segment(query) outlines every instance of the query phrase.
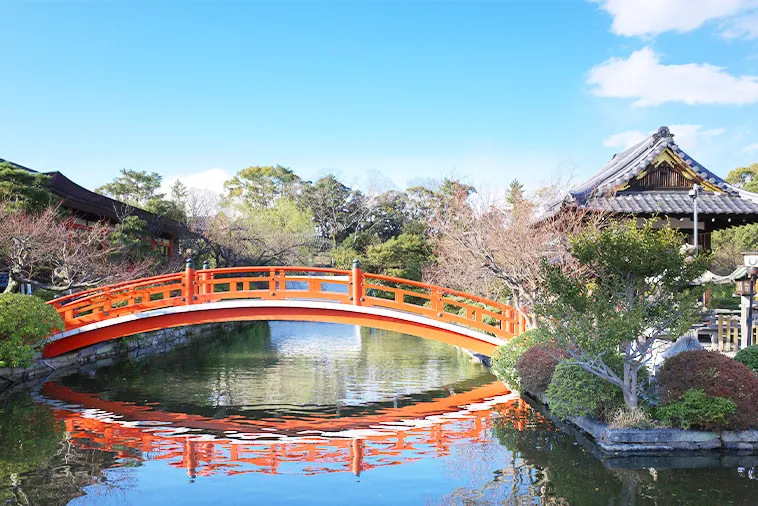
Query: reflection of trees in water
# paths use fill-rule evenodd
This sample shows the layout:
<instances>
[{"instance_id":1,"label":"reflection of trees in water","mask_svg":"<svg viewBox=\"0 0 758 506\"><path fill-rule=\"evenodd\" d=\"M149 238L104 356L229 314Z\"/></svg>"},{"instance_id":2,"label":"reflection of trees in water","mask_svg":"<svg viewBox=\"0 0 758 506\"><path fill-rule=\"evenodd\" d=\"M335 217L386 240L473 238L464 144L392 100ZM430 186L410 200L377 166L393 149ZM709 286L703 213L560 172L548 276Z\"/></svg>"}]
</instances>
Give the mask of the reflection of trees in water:
<instances>
[{"instance_id":1,"label":"reflection of trees in water","mask_svg":"<svg viewBox=\"0 0 758 506\"><path fill-rule=\"evenodd\" d=\"M469 476L476 483L484 476L490 477L484 486L460 487L434 503L471 505L490 504L564 506L596 506L741 505L756 505L758 483L750 469L724 468L680 469L607 469L602 462L589 454L576 443L574 438L562 433L532 410L519 410L514 404L499 407L492 419L492 434L498 443L461 445L450 468L454 478ZM508 464L493 472L504 460Z\"/></svg>"},{"instance_id":2,"label":"reflection of trees in water","mask_svg":"<svg viewBox=\"0 0 758 506\"><path fill-rule=\"evenodd\" d=\"M106 479L105 470L115 465L115 455L110 452L84 449L67 440L61 422L55 420L52 409L43 405L35 404L27 395L18 395L0 402L0 503L11 505L63 505L75 498L85 495L84 488L97 483L97 492L111 494L132 486L128 473L111 474ZM97 503L97 497L92 497L93 503ZM92 495L89 489L87 495Z\"/></svg>"},{"instance_id":3,"label":"reflection of trees in water","mask_svg":"<svg viewBox=\"0 0 758 506\"><path fill-rule=\"evenodd\" d=\"M474 444L459 445L448 468L452 479L459 480L467 477L473 482L471 486L459 487L435 503L446 505L450 504L481 505L497 504L520 505L547 504L552 505L568 504L561 500L543 501L543 488L548 481L544 470L532 466L512 446L504 445L498 436L504 425L515 432L530 430L527 425L531 411L523 401L519 401L498 406L489 419L492 426L485 437ZM489 476L489 480L483 485L473 485L481 482L482 476Z\"/></svg>"}]
</instances>

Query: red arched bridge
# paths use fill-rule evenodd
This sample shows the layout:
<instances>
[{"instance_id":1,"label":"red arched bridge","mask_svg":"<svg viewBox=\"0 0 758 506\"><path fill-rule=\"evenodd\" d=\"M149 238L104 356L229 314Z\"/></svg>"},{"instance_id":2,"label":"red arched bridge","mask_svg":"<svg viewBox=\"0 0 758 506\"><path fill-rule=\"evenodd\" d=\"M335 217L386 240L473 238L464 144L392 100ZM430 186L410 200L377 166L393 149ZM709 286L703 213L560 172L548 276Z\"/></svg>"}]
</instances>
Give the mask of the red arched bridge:
<instances>
[{"instance_id":1,"label":"red arched bridge","mask_svg":"<svg viewBox=\"0 0 758 506\"><path fill-rule=\"evenodd\" d=\"M523 316L513 307L459 291L399 278L366 273L356 264L352 270L303 267L244 267L195 270L190 262L185 271L111 285L58 298L50 302L63 318L65 330L52 336L42 353L47 358L105 341L139 333L185 325L230 321L307 321L351 324L399 332L453 344L488 356L507 339L524 332L526 322Z\"/></svg>"}]
</instances>

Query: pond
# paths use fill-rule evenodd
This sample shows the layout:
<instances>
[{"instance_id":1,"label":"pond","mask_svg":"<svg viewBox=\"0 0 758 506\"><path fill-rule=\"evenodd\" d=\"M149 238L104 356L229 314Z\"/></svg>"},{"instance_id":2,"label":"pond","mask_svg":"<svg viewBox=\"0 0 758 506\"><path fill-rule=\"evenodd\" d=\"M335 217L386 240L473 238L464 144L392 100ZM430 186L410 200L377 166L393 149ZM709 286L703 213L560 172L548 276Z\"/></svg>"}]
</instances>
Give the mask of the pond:
<instances>
[{"instance_id":1,"label":"pond","mask_svg":"<svg viewBox=\"0 0 758 506\"><path fill-rule=\"evenodd\" d=\"M416 504L685 505L758 504L758 476L749 461L723 459L720 467L681 468L653 467L639 461L601 461L560 431L463 352L445 344L387 332L341 325L273 322L251 325L164 356L102 368L93 374L76 374L47 383L39 393L7 395L0 400L0 504L72 505L87 504ZM697 466L700 461L683 459L679 466Z\"/></svg>"}]
</instances>

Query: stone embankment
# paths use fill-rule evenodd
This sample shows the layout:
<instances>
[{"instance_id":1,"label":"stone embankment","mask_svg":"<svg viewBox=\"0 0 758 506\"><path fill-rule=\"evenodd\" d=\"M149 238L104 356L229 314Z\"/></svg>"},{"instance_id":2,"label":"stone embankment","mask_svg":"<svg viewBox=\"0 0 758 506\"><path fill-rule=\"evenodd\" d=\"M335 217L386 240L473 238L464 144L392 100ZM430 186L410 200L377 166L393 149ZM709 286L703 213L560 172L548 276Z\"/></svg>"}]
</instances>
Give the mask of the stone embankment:
<instances>
[{"instance_id":1,"label":"stone embankment","mask_svg":"<svg viewBox=\"0 0 758 506\"><path fill-rule=\"evenodd\" d=\"M534 407L564 431L577 436L577 430L590 439L601 457L660 456L667 456L689 454L701 454L711 452L729 452L758 456L758 430L730 431L715 432L699 430L671 428L654 428L646 429L624 428L613 428L604 423L585 417L574 417L567 420L561 420L551 414L545 396L523 395Z\"/></svg>"},{"instance_id":2,"label":"stone embankment","mask_svg":"<svg viewBox=\"0 0 758 506\"><path fill-rule=\"evenodd\" d=\"M101 343L73 352L49 359L44 359L39 352L33 364L27 368L0 368L0 393L10 388L21 388L30 387L53 378L79 371L92 371L121 361L165 353L219 333L239 328L246 323L228 322L169 328L125 337Z\"/></svg>"}]
</instances>

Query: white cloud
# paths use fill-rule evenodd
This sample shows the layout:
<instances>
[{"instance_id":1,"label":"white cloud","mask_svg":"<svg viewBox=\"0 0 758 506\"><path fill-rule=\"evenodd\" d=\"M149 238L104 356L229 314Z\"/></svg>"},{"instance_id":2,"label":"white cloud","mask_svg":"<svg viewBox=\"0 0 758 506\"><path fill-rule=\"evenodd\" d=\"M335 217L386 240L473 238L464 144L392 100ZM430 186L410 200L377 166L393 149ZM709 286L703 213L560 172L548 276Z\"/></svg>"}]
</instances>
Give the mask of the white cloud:
<instances>
[{"instance_id":1,"label":"white cloud","mask_svg":"<svg viewBox=\"0 0 758 506\"><path fill-rule=\"evenodd\" d=\"M202 172L186 174L165 179L161 188L162 192L167 193L170 191L170 187L178 180L188 187L200 190L207 190L218 194L222 194L224 190L223 183L232 177L232 176L222 169L218 168L213 168Z\"/></svg>"},{"instance_id":2,"label":"white cloud","mask_svg":"<svg viewBox=\"0 0 758 506\"><path fill-rule=\"evenodd\" d=\"M756 151L758 151L758 143L754 144L753 144L743 147L740 151L743 153L752 153Z\"/></svg>"},{"instance_id":3,"label":"white cloud","mask_svg":"<svg viewBox=\"0 0 758 506\"><path fill-rule=\"evenodd\" d=\"M682 33L695 30L710 20L721 20L735 15L755 6L756 0L594 0L601 4L601 8L613 16L612 30L615 34L625 36L652 36L671 31Z\"/></svg>"},{"instance_id":4,"label":"white cloud","mask_svg":"<svg viewBox=\"0 0 758 506\"><path fill-rule=\"evenodd\" d=\"M724 134L726 130L723 128L717 128L705 129L702 125L684 124L679 125L675 124L669 126L670 130L675 136L675 142L682 148L690 150L695 148L705 141Z\"/></svg>"},{"instance_id":5,"label":"white cloud","mask_svg":"<svg viewBox=\"0 0 758 506\"><path fill-rule=\"evenodd\" d=\"M603 146L614 148L626 149L640 142L649 135L637 130L630 130L611 135L603 141Z\"/></svg>"},{"instance_id":6,"label":"white cloud","mask_svg":"<svg viewBox=\"0 0 758 506\"><path fill-rule=\"evenodd\" d=\"M699 146L702 142L725 133L725 128L717 128L705 129L702 125L688 124L675 124L669 126L670 131L675 137L675 142L681 147L686 150L690 150ZM607 137L603 142L603 146L622 149L626 149L636 144L651 135L653 132L646 133L636 130L631 130L618 133ZM757 150L758 145L755 145Z\"/></svg>"},{"instance_id":7,"label":"white cloud","mask_svg":"<svg viewBox=\"0 0 758 506\"><path fill-rule=\"evenodd\" d=\"M683 102L690 105L697 104L721 104L742 105L758 102L758 76L734 76L726 72L724 68L708 64L696 64L666 65L661 63L659 54L648 46L632 53L628 59L612 58L594 67L590 71L587 82L591 87L590 92L597 96L606 97L636 99L632 107L657 106L666 102Z\"/></svg>"},{"instance_id":8,"label":"white cloud","mask_svg":"<svg viewBox=\"0 0 758 506\"><path fill-rule=\"evenodd\" d=\"M727 21L722 24L720 35L726 39L744 39L748 40L758 38L758 12L752 12Z\"/></svg>"}]
</instances>

